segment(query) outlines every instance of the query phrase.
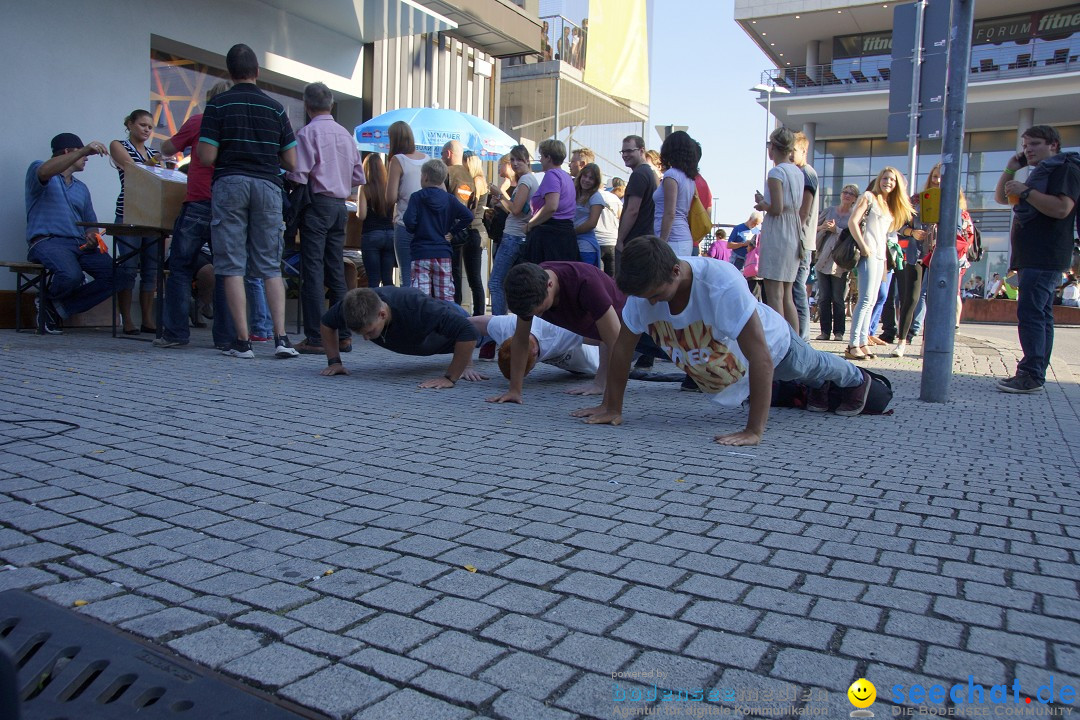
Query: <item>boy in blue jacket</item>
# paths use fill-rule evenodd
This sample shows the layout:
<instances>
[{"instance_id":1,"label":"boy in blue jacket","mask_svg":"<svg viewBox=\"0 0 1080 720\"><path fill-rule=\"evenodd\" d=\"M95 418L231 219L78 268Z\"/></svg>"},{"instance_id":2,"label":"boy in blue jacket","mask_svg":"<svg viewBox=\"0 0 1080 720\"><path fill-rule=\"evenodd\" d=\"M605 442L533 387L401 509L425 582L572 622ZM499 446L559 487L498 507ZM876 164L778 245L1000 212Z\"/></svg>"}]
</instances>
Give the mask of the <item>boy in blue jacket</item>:
<instances>
[{"instance_id":1,"label":"boy in blue jacket","mask_svg":"<svg viewBox=\"0 0 1080 720\"><path fill-rule=\"evenodd\" d=\"M411 269L412 277L411 286L438 299L454 302L454 287L451 269L452 250L446 236L468 227L474 217L468 208L444 189L444 184L448 171L442 160L435 159L427 162L421 168L421 190L414 192L410 198L403 220L404 227L414 236L411 245L412 258Z\"/></svg>"}]
</instances>

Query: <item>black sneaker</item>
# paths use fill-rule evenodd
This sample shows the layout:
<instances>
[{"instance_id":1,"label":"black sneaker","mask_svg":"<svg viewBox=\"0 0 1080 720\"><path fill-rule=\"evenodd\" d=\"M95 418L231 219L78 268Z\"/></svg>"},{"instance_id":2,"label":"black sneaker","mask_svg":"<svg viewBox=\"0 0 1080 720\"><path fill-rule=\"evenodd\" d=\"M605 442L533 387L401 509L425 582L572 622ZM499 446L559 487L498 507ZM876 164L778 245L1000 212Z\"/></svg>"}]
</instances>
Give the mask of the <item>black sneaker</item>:
<instances>
[{"instance_id":1,"label":"black sneaker","mask_svg":"<svg viewBox=\"0 0 1080 720\"><path fill-rule=\"evenodd\" d=\"M999 386L1007 385L1014 382L1019 375L1014 375L1004 379L999 379L996 384Z\"/></svg>"},{"instance_id":2,"label":"black sneaker","mask_svg":"<svg viewBox=\"0 0 1080 720\"><path fill-rule=\"evenodd\" d=\"M1042 384L1030 375L1021 373L1008 380L998 384L998 389L1003 392L1017 394L1027 394L1040 392L1044 389Z\"/></svg>"},{"instance_id":3,"label":"black sneaker","mask_svg":"<svg viewBox=\"0 0 1080 720\"><path fill-rule=\"evenodd\" d=\"M633 366L638 369L652 369L654 365L654 357L642 354Z\"/></svg>"},{"instance_id":4,"label":"black sneaker","mask_svg":"<svg viewBox=\"0 0 1080 720\"><path fill-rule=\"evenodd\" d=\"M244 359L253 359L254 355L250 341L235 340L229 348L223 351L223 355Z\"/></svg>"},{"instance_id":5,"label":"black sneaker","mask_svg":"<svg viewBox=\"0 0 1080 720\"><path fill-rule=\"evenodd\" d=\"M682 382L680 386L680 391L697 392L702 392L698 386L690 376L686 375Z\"/></svg>"},{"instance_id":6,"label":"black sneaker","mask_svg":"<svg viewBox=\"0 0 1080 720\"><path fill-rule=\"evenodd\" d=\"M829 390L831 383L826 381L820 388L808 388L807 403L807 409L812 412L827 412L829 404Z\"/></svg>"},{"instance_id":7,"label":"black sneaker","mask_svg":"<svg viewBox=\"0 0 1080 720\"><path fill-rule=\"evenodd\" d=\"M40 296L35 299L35 309L36 313L35 322L35 327L42 327L44 334L51 334L55 335L62 334L61 319L52 302L46 297L43 302Z\"/></svg>"},{"instance_id":8,"label":"black sneaker","mask_svg":"<svg viewBox=\"0 0 1080 720\"><path fill-rule=\"evenodd\" d=\"M478 357L479 360L494 360L497 348L496 344L494 340L489 340L480 346Z\"/></svg>"},{"instance_id":9,"label":"black sneaker","mask_svg":"<svg viewBox=\"0 0 1080 720\"><path fill-rule=\"evenodd\" d=\"M854 387L842 389L842 397L840 405L836 409L836 414L844 416L855 416L860 414L864 409L869 392L872 380L871 376L865 370L859 369L863 376L863 382L859 385Z\"/></svg>"},{"instance_id":10,"label":"black sneaker","mask_svg":"<svg viewBox=\"0 0 1080 720\"><path fill-rule=\"evenodd\" d=\"M275 344L275 357L283 359L299 356L300 353L293 347L287 335L283 336L275 336L274 340Z\"/></svg>"}]
</instances>

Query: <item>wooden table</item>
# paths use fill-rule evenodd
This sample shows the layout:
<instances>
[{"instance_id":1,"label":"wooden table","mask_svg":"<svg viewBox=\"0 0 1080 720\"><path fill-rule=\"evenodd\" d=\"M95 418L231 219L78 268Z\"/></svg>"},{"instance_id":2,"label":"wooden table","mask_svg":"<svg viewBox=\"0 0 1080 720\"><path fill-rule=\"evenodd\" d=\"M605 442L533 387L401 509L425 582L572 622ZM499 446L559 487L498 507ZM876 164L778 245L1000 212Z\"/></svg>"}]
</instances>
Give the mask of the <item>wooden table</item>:
<instances>
[{"instance_id":1,"label":"wooden table","mask_svg":"<svg viewBox=\"0 0 1080 720\"><path fill-rule=\"evenodd\" d=\"M121 223L79 222L75 224L83 228L101 229L106 234L114 237L112 249L114 285L117 268L124 262L141 252L142 246L119 255L115 238L119 236L140 238L151 237L156 240L158 259L158 268L156 282L156 337L161 338L163 329L164 283L165 261L165 240L173 233L173 227L168 228ZM117 313L115 286L112 298L112 336L117 337L116 317Z\"/></svg>"}]
</instances>

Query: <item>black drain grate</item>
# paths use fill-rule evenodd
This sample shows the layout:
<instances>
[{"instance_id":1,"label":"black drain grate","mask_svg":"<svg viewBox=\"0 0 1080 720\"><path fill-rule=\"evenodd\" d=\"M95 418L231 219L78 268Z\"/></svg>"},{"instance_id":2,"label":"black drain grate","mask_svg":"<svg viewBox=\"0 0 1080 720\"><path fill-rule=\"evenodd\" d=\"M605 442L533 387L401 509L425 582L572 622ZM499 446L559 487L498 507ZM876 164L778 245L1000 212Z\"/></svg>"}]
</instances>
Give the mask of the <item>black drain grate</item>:
<instances>
[{"instance_id":1,"label":"black drain grate","mask_svg":"<svg viewBox=\"0 0 1080 720\"><path fill-rule=\"evenodd\" d=\"M324 716L254 690L90 618L74 613L23 591L13 590L0 593L0 640L12 655L17 675L17 687L24 720L128 720L135 715L150 720L160 718L202 720L298 720L324 720Z\"/></svg>"}]
</instances>

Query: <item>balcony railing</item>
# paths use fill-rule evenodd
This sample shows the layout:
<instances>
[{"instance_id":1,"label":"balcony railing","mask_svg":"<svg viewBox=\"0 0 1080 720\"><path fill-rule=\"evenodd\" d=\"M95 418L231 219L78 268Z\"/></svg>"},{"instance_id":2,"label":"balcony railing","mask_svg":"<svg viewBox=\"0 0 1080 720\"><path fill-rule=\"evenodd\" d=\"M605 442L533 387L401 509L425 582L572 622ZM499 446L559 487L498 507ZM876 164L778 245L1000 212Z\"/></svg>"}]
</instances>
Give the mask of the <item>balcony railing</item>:
<instances>
[{"instance_id":1,"label":"balcony railing","mask_svg":"<svg viewBox=\"0 0 1080 720\"><path fill-rule=\"evenodd\" d=\"M505 61L509 66L557 60L570 65L580 70L584 70L586 61L588 30L588 18L583 19L579 25L560 15L540 17L542 25L541 34L541 51L537 54L510 58Z\"/></svg>"},{"instance_id":2,"label":"balcony railing","mask_svg":"<svg viewBox=\"0 0 1080 720\"><path fill-rule=\"evenodd\" d=\"M890 58L886 56L838 60L828 64L764 70L761 76L762 82L782 87L794 94L818 94L887 88L890 78ZM1074 46L1050 48L1045 45L981 46L973 47L970 68L972 82L1075 72L1080 72L1080 49ZM1046 54L1037 52L1044 49L1053 51Z\"/></svg>"}]
</instances>

